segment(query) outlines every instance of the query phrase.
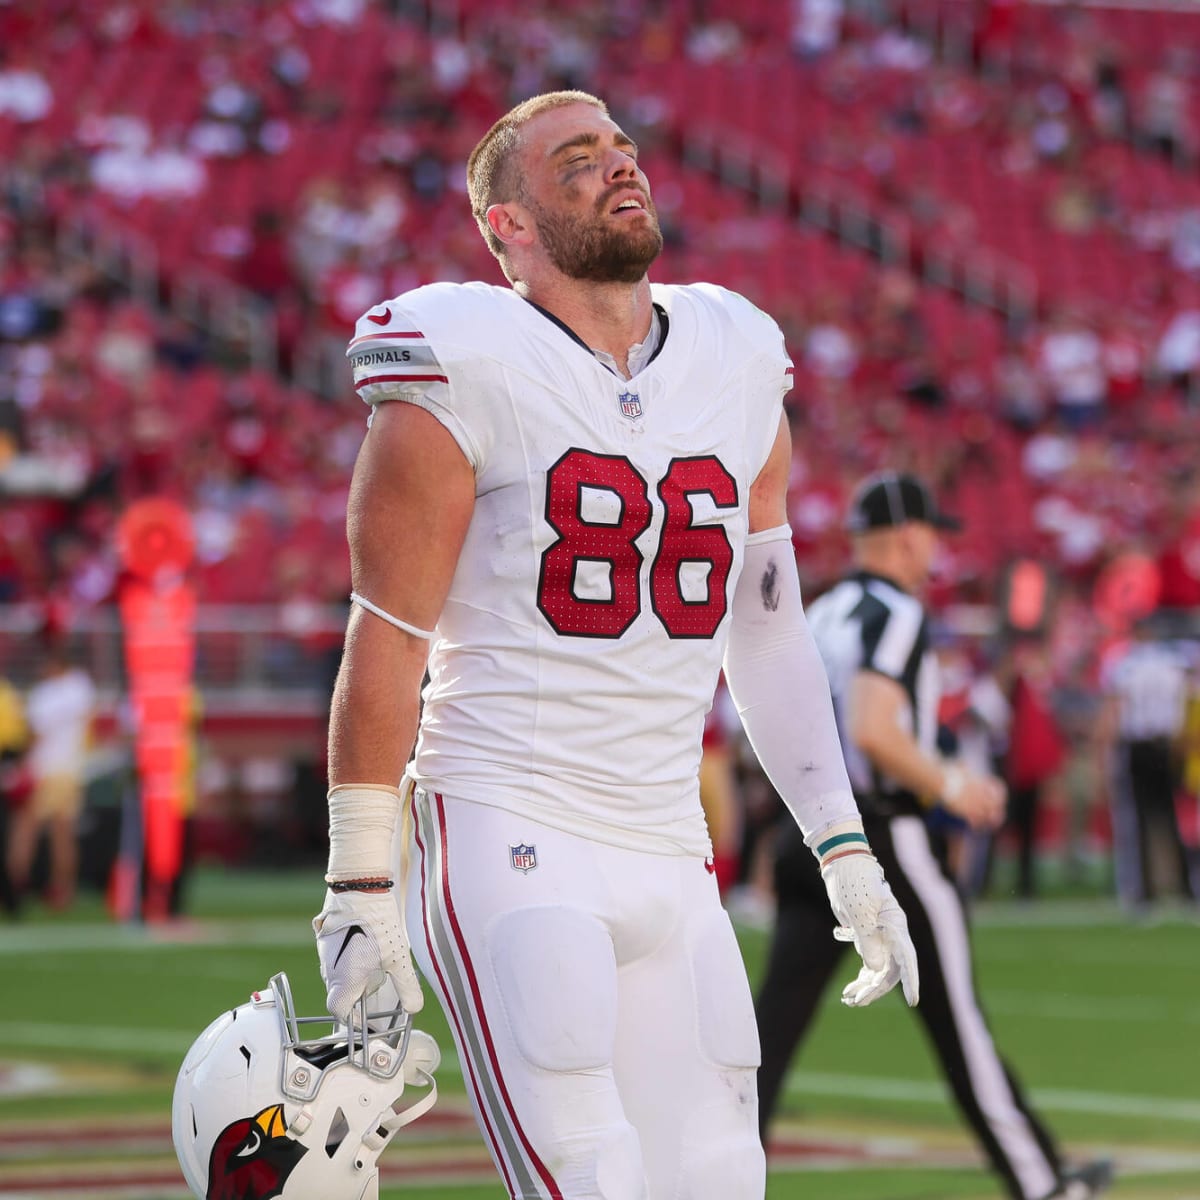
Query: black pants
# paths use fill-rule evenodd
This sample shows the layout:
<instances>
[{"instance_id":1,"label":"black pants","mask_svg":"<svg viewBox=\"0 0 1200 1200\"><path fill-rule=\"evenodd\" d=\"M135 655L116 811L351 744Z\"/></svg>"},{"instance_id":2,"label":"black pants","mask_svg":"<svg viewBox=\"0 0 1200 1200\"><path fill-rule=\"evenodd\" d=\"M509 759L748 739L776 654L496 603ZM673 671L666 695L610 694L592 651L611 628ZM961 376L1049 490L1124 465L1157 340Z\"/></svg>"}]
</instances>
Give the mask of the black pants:
<instances>
[{"instance_id":1,"label":"black pants","mask_svg":"<svg viewBox=\"0 0 1200 1200\"><path fill-rule=\"evenodd\" d=\"M1036 827L1040 799L1041 783L1011 788L1005 825L1015 830L1018 850L1018 893L1022 898L1031 899L1035 893L1035 878L1034 874Z\"/></svg>"},{"instance_id":2,"label":"black pants","mask_svg":"<svg viewBox=\"0 0 1200 1200\"><path fill-rule=\"evenodd\" d=\"M920 969L920 1002L914 1012L922 1022L957 1103L991 1163L1014 1198L1028 1200L1047 1196L1057 1185L1062 1162L1050 1134L1030 1108L1014 1076L996 1050L976 993L964 906L954 881L932 850L924 821L918 817L866 820L867 835L897 899L906 914ZM778 910L765 979L755 1005L763 1056L759 1076L760 1127L765 1139L790 1062L847 947L832 938L833 917L814 857L793 826L777 842L776 879Z\"/></svg>"},{"instance_id":3,"label":"black pants","mask_svg":"<svg viewBox=\"0 0 1200 1200\"><path fill-rule=\"evenodd\" d=\"M1129 741L1125 747L1128 758L1128 775L1133 801L1140 853L1143 900L1155 899L1156 891L1151 855L1156 830L1160 832L1177 864L1182 894L1194 898L1187 850L1182 840L1175 808L1175 792L1178 778L1175 759L1170 741L1166 738Z\"/></svg>"}]
</instances>

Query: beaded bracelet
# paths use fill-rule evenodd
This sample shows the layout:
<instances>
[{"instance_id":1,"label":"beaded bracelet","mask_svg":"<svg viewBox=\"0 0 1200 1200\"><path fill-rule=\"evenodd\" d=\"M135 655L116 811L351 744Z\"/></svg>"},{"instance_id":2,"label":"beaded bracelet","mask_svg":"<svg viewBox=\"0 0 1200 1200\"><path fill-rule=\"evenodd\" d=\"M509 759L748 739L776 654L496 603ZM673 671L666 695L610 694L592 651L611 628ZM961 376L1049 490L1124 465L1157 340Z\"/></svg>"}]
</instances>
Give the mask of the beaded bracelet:
<instances>
[{"instance_id":1,"label":"beaded bracelet","mask_svg":"<svg viewBox=\"0 0 1200 1200\"><path fill-rule=\"evenodd\" d=\"M328 888L335 893L342 893L352 891L387 891L394 887L394 880L367 880L365 881L328 881Z\"/></svg>"}]
</instances>

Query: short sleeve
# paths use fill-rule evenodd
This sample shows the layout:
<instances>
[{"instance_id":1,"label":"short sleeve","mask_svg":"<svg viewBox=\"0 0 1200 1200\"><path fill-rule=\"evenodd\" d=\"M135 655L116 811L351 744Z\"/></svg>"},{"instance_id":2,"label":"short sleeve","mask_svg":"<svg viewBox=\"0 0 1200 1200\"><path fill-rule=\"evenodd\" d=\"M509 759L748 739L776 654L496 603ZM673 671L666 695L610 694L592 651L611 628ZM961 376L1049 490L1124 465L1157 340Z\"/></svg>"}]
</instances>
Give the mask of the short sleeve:
<instances>
[{"instance_id":1,"label":"short sleeve","mask_svg":"<svg viewBox=\"0 0 1200 1200\"><path fill-rule=\"evenodd\" d=\"M793 388L794 370L782 331L774 319L739 293L720 289L724 305L733 323L740 349L734 351L734 361L740 361L739 371L746 383L750 402L747 407L747 440L759 468L766 463L775 442L783 409L783 397Z\"/></svg>"},{"instance_id":2,"label":"short sleeve","mask_svg":"<svg viewBox=\"0 0 1200 1200\"><path fill-rule=\"evenodd\" d=\"M914 662L923 653L926 641L926 624L923 611L918 602L894 605L879 604L870 606L864 614L862 624L862 668L901 682L908 675Z\"/></svg>"},{"instance_id":3,"label":"short sleeve","mask_svg":"<svg viewBox=\"0 0 1200 1200\"><path fill-rule=\"evenodd\" d=\"M423 323L401 297L375 306L360 317L346 353L352 368L355 391L372 409L381 403L399 401L414 404L431 413L451 434L475 469L479 468L480 456L478 444L455 409L452 396L451 371L442 361L449 358L444 349L441 356L424 329Z\"/></svg>"},{"instance_id":4,"label":"short sleeve","mask_svg":"<svg viewBox=\"0 0 1200 1200\"><path fill-rule=\"evenodd\" d=\"M372 405L388 400L403 398L407 392L425 392L434 384L448 384L448 378L433 347L417 324L408 316L396 300L374 307L360 317L346 353L351 363L356 391L363 401Z\"/></svg>"}]
</instances>

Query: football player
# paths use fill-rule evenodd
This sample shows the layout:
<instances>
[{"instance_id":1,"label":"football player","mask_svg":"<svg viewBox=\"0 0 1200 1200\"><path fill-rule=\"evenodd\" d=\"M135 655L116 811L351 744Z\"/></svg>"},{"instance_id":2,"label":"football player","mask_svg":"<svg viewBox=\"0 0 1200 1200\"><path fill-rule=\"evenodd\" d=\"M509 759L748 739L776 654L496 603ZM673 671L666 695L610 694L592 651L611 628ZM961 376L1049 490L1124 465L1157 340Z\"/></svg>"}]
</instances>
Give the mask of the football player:
<instances>
[{"instance_id":1,"label":"football player","mask_svg":"<svg viewBox=\"0 0 1200 1200\"><path fill-rule=\"evenodd\" d=\"M423 1004L409 949L447 1014L481 1130L513 1198L751 1200L765 1194L765 1164L756 1124L757 1041L751 994L733 930L721 906L698 789L702 729L722 665L749 737L820 863L843 938L854 941L864 965L843 994L848 1005L868 1004L898 983L915 1004L918 979L905 920L866 841L842 760L826 678L805 622L784 502L792 448L781 405L792 371L777 324L740 296L711 285L652 286L646 275L663 242L637 148L594 96L559 91L520 103L482 138L467 164L473 215L511 285L433 284L376 305L361 317L347 353L371 419L354 474L348 516L354 600L331 711L328 894L314 925L330 1011L342 1019L362 993L392 985L410 1012Z\"/></svg>"}]
</instances>

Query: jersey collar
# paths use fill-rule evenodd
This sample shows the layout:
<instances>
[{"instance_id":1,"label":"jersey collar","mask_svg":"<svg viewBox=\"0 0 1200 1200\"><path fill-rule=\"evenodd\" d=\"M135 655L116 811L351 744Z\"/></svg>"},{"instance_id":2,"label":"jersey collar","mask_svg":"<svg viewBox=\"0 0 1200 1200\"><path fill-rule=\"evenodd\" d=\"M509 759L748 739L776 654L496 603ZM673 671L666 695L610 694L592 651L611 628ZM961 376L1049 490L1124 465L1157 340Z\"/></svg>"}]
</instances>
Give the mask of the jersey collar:
<instances>
[{"instance_id":1,"label":"jersey collar","mask_svg":"<svg viewBox=\"0 0 1200 1200\"><path fill-rule=\"evenodd\" d=\"M535 302L524 297L520 297L534 309L560 329L572 340L616 376L622 378L614 367L589 346L572 328L552 313ZM652 307L658 319L658 328L659 334L657 344L640 370L644 370L658 357L666 343L670 323L668 314L663 306L654 300ZM652 321L651 331L647 338L653 336L655 326Z\"/></svg>"}]
</instances>

